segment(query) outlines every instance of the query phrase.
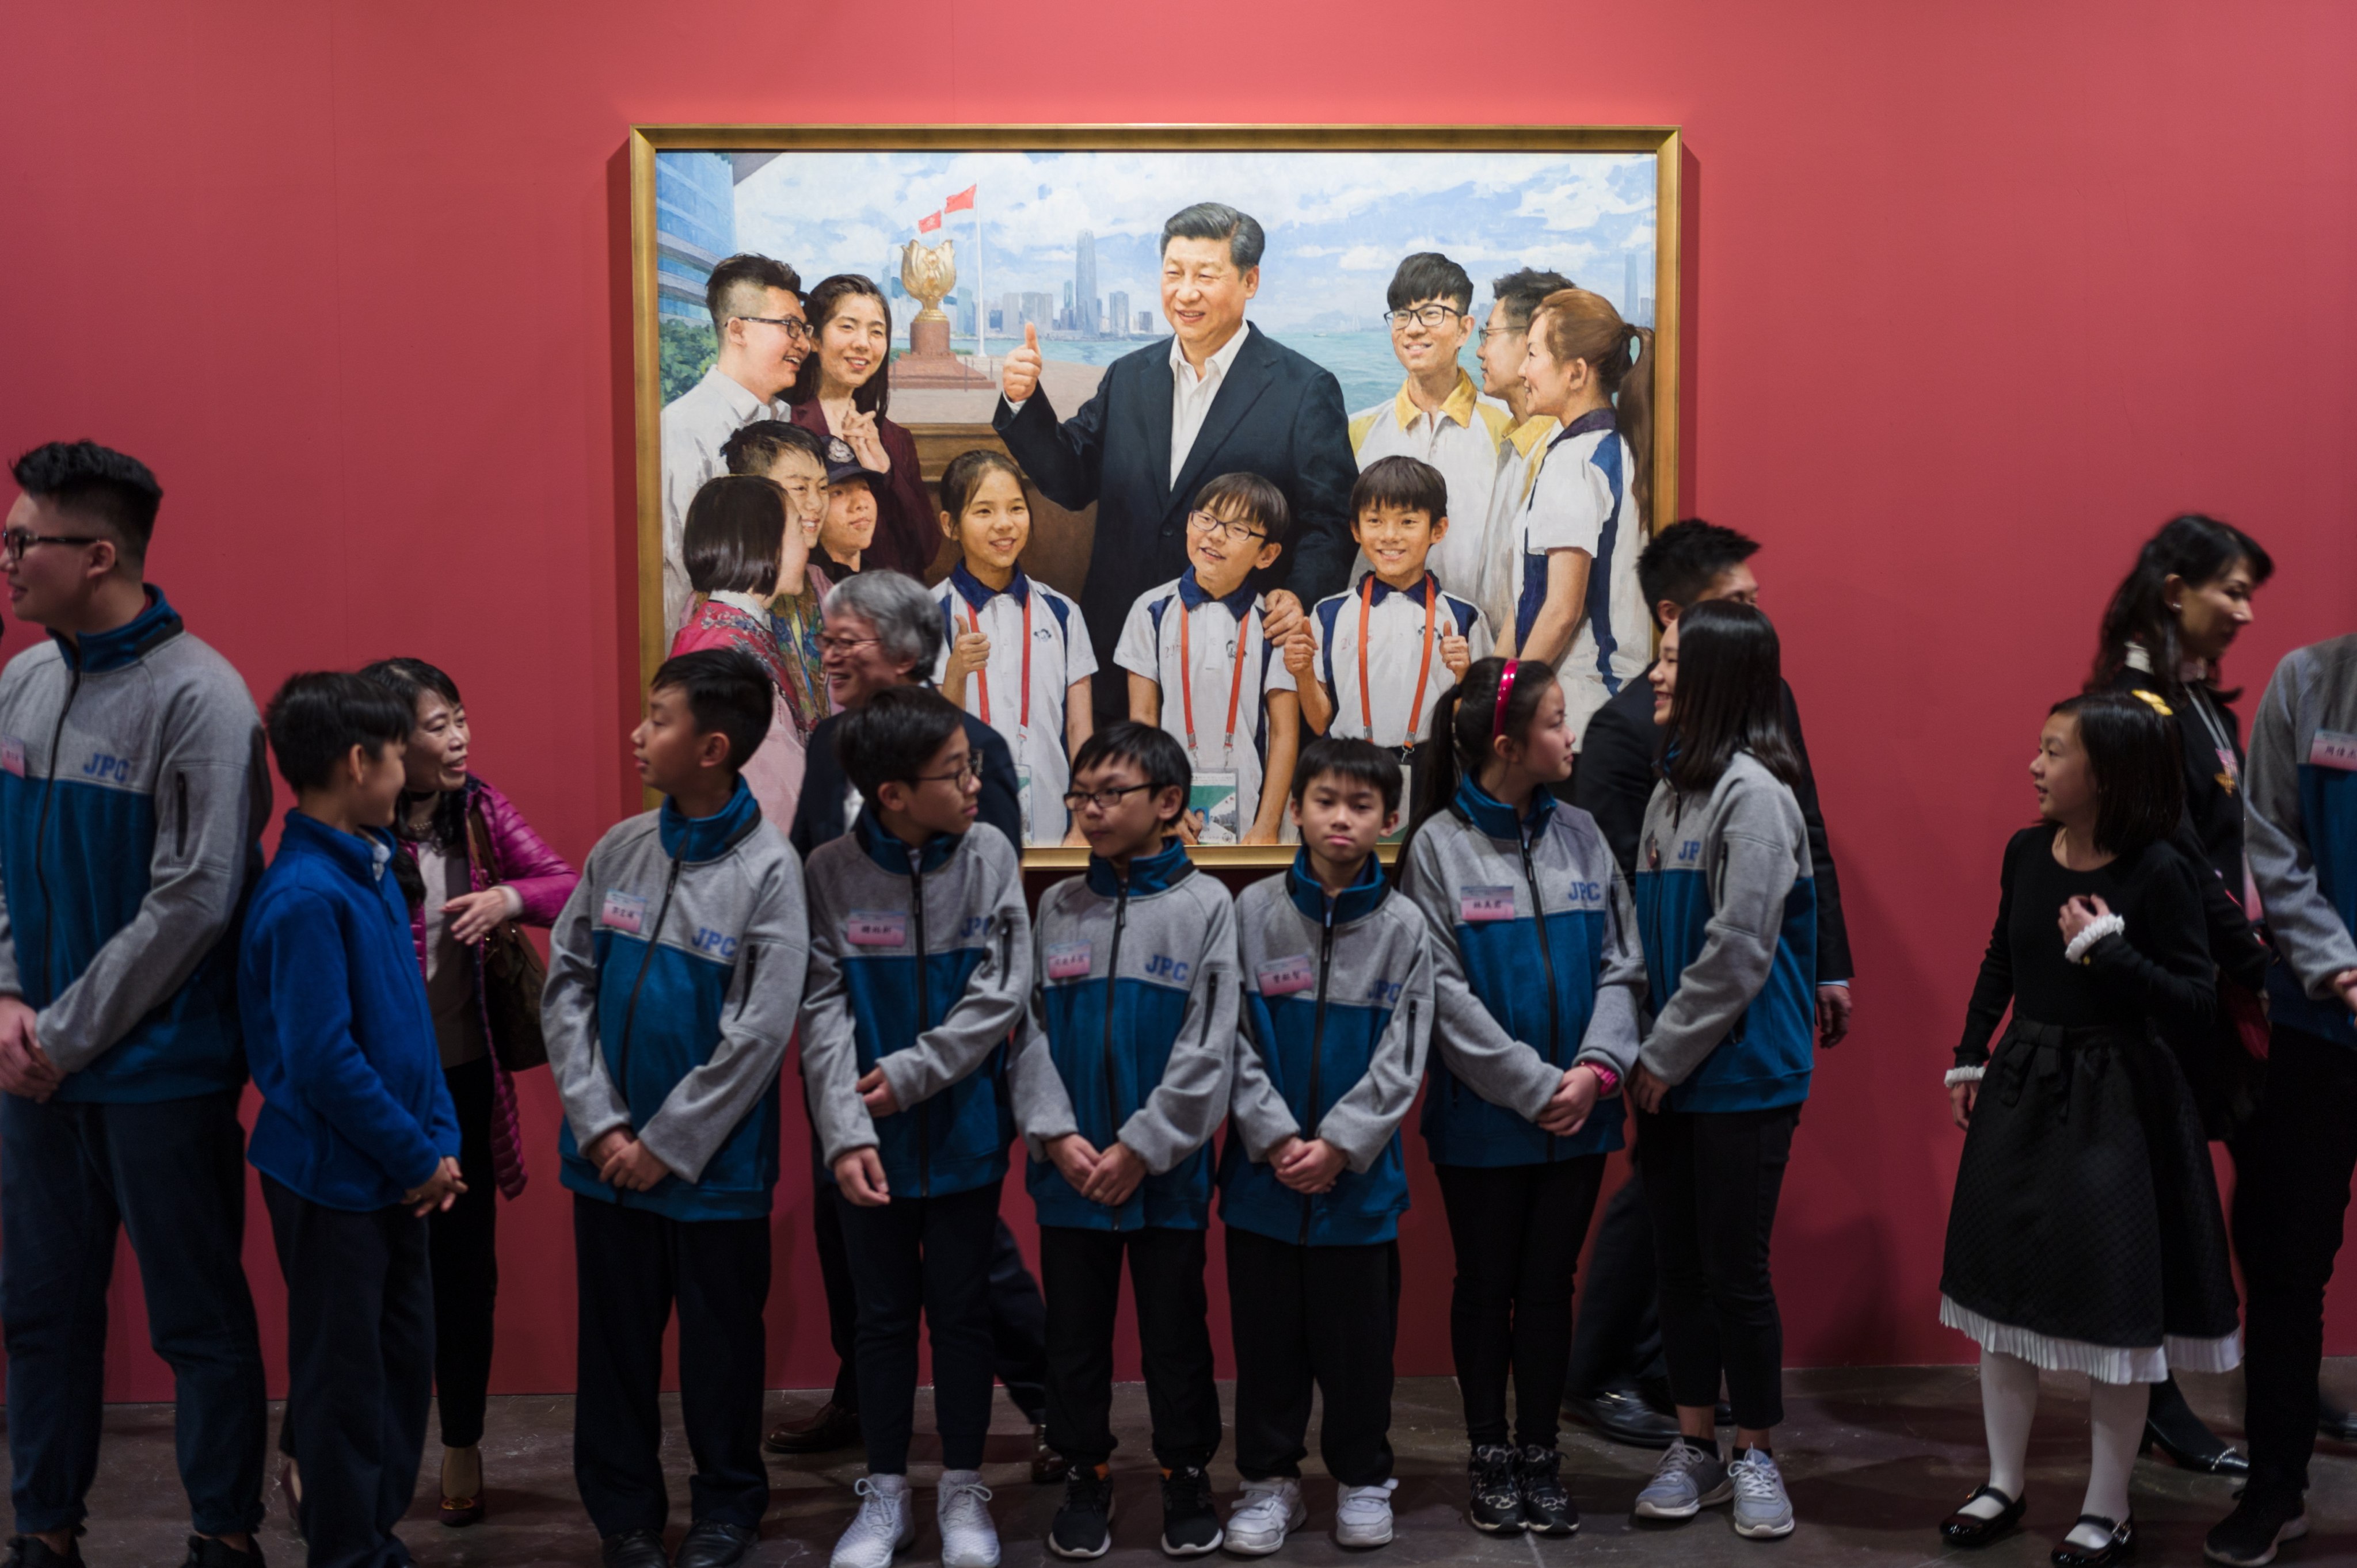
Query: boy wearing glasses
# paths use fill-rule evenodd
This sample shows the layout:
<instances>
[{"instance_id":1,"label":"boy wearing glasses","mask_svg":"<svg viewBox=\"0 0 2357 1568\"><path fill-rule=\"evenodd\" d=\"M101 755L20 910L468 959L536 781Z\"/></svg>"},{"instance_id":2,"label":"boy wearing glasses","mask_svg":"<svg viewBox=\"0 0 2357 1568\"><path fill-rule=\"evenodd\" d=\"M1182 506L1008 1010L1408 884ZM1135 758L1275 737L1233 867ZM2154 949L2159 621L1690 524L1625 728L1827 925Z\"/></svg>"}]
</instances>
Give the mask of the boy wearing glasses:
<instances>
[{"instance_id":1,"label":"boy wearing glasses","mask_svg":"<svg viewBox=\"0 0 2357 1568\"><path fill-rule=\"evenodd\" d=\"M1361 472L1387 456L1408 456L1430 465L1443 475L1451 510L1462 524L1433 545L1429 565L1443 587L1462 599L1478 600L1485 558L1484 527L1502 446L1512 423L1509 409L1494 398L1486 398L1459 360L1473 333L1473 283L1461 266L1438 252L1418 252L1402 261L1386 292L1392 346L1405 373L1395 397L1353 415L1349 434ZM1371 564L1363 547L1350 574L1354 585Z\"/></svg>"},{"instance_id":2,"label":"boy wearing glasses","mask_svg":"<svg viewBox=\"0 0 2357 1568\"><path fill-rule=\"evenodd\" d=\"M1126 618L1114 659L1128 674L1130 718L1159 727L1185 746L1193 778L1189 810L1181 833L1202 844L1275 844L1283 832L1286 785L1297 749L1299 708L1293 678L1265 634L1266 606L1253 579L1275 564L1290 519L1285 497L1275 485L1255 473L1221 475L1203 486L1186 521L1189 572L1139 596Z\"/></svg>"},{"instance_id":3,"label":"boy wearing glasses","mask_svg":"<svg viewBox=\"0 0 2357 1568\"><path fill-rule=\"evenodd\" d=\"M856 1359L860 1423L870 1472L855 1488L865 1502L833 1552L834 1568L885 1568L917 1533L906 1472L917 1381L919 1311L928 1319L942 1466L936 1505L944 1568L995 1568L1000 1551L979 1473L990 1417L995 1357L988 1277L1006 1159L1006 1047L1023 1017L1030 989L1031 945L1017 849L1001 832L979 822L980 761L957 708L930 689L895 685L843 716L836 748L864 802L848 832L813 850L807 863L811 934L810 983L801 1019L803 1072L814 1133L842 1198L840 1219L857 1299Z\"/></svg>"},{"instance_id":4,"label":"boy wearing glasses","mask_svg":"<svg viewBox=\"0 0 2357 1568\"><path fill-rule=\"evenodd\" d=\"M1049 1444L1072 1465L1046 1545L1061 1558L1095 1559L1110 1546L1113 1342L1125 1253L1134 1294L1163 1504L1162 1551L1174 1557L1209 1554L1223 1541L1206 1470L1222 1435L1204 1282L1206 1231L1214 1170L1209 1142L1224 1116L1240 1006L1232 898L1215 878L1196 872L1178 834L1191 780L1184 750L1159 728L1125 720L1083 742L1067 804L1091 851L1086 874L1053 886L1039 904L1029 1027L1010 1068L1017 1124L1031 1150L1026 1182L1036 1205L1047 1303Z\"/></svg>"}]
</instances>

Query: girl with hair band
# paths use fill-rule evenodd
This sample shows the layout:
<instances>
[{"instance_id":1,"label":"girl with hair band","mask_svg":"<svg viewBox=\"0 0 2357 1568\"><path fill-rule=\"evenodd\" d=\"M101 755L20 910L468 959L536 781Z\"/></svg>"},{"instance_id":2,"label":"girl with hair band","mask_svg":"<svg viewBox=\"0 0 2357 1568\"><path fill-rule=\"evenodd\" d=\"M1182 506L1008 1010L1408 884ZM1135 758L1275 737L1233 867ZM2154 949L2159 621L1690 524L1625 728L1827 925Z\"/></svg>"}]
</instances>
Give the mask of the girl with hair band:
<instances>
[{"instance_id":1,"label":"girl with hair band","mask_svg":"<svg viewBox=\"0 0 2357 1568\"><path fill-rule=\"evenodd\" d=\"M1941 1320L1979 1341L1990 1479L1940 1527L1948 1545L1982 1546L2016 1527L2023 1514L2026 1454L2041 1369L2089 1376L2093 1458L2082 1516L2050 1554L2060 1568L2094 1568L2127 1558L2136 1547L2126 1487L2154 1384L2176 1367L2222 1372L2240 1363L2238 1316L2222 1219L2201 1126L2174 1050L2210 1028L2217 1003L2196 870L2168 843L2185 809L2175 726L2136 695L2103 693L2071 699L2052 708L2029 766L2041 821L2014 835L2004 852L1998 912L1947 1084L1954 1119L1966 1134L1946 1236ZM1988 1044L2009 1006L2013 1022L1992 1053Z\"/></svg>"},{"instance_id":2,"label":"girl with hair band","mask_svg":"<svg viewBox=\"0 0 2357 1568\"><path fill-rule=\"evenodd\" d=\"M1735 1530L1756 1540L1789 1535L1795 1517L1772 1451L1772 1428L1781 1420L1781 1326L1769 1260L1774 1214L1813 1061L1816 906L1805 824L1792 787L1803 769L1783 722L1779 639L1765 614L1736 600L1694 604L1665 631L1654 673L1655 722L1665 726L1662 768L1637 843L1636 905L1655 1020L1626 1090L1640 1111L1637 1156L1655 1235L1662 1338L1680 1431L1634 1506L1639 1517L1679 1520L1731 1498ZM1723 1376L1737 1431L1734 1462L1721 1464L1713 1417Z\"/></svg>"},{"instance_id":3,"label":"girl with hair band","mask_svg":"<svg viewBox=\"0 0 2357 1568\"><path fill-rule=\"evenodd\" d=\"M785 395L792 422L822 437L839 436L849 445L861 467L870 471L877 515L874 542L864 553L862 568L884 567L924 579L941 546L913 437L905 427L887 417L890 403L891 310L881 288L866 275L847 274L827 277L809 291L804 302L814 346Z\"/></svg>"},{"instance_id":4,"label":"girl with hair band","mask_svg":"<svg viewBox=\"0 0 2357 1568\"><path fill-rule=\"evenodd\" d=\"M1592 713L1645 671L1651 651L1652 624L1636 574L1650 512L1654 378L1652 332L1623 322L1609 300L1573 287L1546 295L1530 318L1522 372L1532 413L1555 417L1560 427L1548 440L1539 474L1515 521L1512 618L1499 651L1555 666L1564 681L1573 735L1581 736Z\"/></svg>"},{"instance_id":5,"label":"girl with hair band","mask_svg":"<svg viewBox=\"0 0 2357 1568\"><path fill-rule=\"evenodd\" d=\"M2233 703L2239 693L2220 690L2222 657L2252 618L2255 592L2272 576L2272 559L2251 537L2217 520L2190 513L2171 520L2140 548L2134 567L2114 593L2101 621L2098 650L2086 690L2134 693L2178 726L2183 757L2186 804L2172 841L2197 869L2212 958L2219 969L2220 1007L2212 1026L2183 1050L2180 1061L2208 1137L2223 1143L2240 1169L2265 1077L2266 1021L2259 1004L2271 953L2255 922L2259 915L2244 854L2242 789L2244 750ZM2181 1467L2240 1478L2249 1474L2249 1460L2206 1428L2170 1377L2154 1385L2145 1439ZM2357 1438L2350 1415L2319 1394L2319 1425L2329 1436Z\"/></svg>"},{"instance_id":6,"label":"girl with hair band","mask_svg":"<svg viewBox=\"0 0 2357 1568\"><path fill-rule=\"evenodd\" d=\"M1579 1516L1560 1478L1557 1425L1569 1359L1574 1276L1609 1152L1623 1146L1620 1085L1634 1065L1645 976L1629 893L1594 819L1549 792L1570 773L1573 752L1563 689L1547 665L1485 657L1435 706L1433 754L1400 861L1400 886L1426 919L1435 960L1434 1061L1421 1125L1439 1183L1457 1261L1450 1337L1470 1443L1471 1525L1483 1531L1570 1535ZM1512 1377L1516 1428L1510 1442L1506 1404Z\"/></svg>"}]
</instances>

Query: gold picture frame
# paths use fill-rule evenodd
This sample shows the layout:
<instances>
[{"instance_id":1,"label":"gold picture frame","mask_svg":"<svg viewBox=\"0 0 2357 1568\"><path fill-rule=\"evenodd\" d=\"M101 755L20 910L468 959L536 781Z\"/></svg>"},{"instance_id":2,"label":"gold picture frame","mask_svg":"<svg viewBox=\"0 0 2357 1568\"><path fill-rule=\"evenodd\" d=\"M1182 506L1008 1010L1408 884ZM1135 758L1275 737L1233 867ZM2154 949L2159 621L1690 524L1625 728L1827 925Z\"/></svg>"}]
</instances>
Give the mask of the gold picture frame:
<instances>
[{"instance_id":1,"label":"gold picture frame","mask_svg":"<svg viewBox=\"0 0 2357 1568\"><path fill-rule=\"evenodd\" d=\"M662 381L657 233L656 158L662 152L783 153L829 151L1266 151L1538 152L1652 154L1655 160L1654 257L1655 413L1651 456L1654 518L1675 518L1678 513L1682 359L1681 259L1682 132L1677 126L1100 124L1016 125L774 125L651 124L630 127L628 144L638 581L639 674L641 686L665 657L661 473ZM1291 864L1289 846L1199 846L1193 856L1207 867L1271 868ZM1085 850L1035 845L1022 851L1026 868L1076 866L1085 862Z\"/></svg>"}]
</instances>

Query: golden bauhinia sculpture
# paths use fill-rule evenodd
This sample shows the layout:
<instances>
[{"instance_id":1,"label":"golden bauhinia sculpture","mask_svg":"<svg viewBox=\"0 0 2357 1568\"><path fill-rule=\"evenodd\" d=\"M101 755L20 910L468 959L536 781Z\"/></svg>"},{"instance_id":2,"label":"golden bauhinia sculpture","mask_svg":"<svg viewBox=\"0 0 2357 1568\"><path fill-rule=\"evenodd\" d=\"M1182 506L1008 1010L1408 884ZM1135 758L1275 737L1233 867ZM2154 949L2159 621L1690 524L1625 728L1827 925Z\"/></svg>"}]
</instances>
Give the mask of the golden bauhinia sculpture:
<instances>
[{"instance_id":1,"label":"golden bauhinia sculpture","mask_svg":"<svg viewBox=\"0 0 2357 1568\"><path fill-rule=\"evenodd\" d=\"M905 242L901 251L900 281L908 293L923 306L915 321L947 321L947 317L939 302L952 291L956 279L952 239L946 238L937 246L929 247L915 240Z\"/></svg>"}]
</instances>

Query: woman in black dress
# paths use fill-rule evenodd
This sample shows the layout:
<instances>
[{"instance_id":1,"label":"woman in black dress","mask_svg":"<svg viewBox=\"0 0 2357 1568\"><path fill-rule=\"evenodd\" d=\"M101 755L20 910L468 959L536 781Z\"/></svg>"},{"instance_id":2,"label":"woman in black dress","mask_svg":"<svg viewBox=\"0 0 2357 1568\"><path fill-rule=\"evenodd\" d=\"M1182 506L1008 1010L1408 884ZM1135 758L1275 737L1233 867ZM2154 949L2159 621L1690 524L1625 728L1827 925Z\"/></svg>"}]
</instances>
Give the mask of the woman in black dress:
<instances>
[{"instance_id":1,"label":"woman in black dress","mask_svg":"<svg viewBox=\"0 0 2357 1568\"><path fill-rule=\"evenodd\" d=\"M2081 1518L2051 1554L2060 1568L2110 1564L2135 1550L2126 1484L2145 1423L2150 1385L2176 1366L2219 1372L2240 1363L2238 1320L2223 1223L2201 1124L2173 1048L2201 1036L2216 1015L2213 971L2195 870L2168 842L2184 808L2179 751L2172 725L2135 695L2099 693L2056 705L2030 768L2042 822L2013 836L2005 853L1999 910L1947 1085L1965 1142L1946 1239L1941 1320L1979 1341L1991 1479L1941 1527L1950 1544L1980 1546L2016 1525L2022 1512L2027 1445L2040 1369L2079 1371L2091 1377L2092 1466ZM2013 1021L1992 1054L1988 1045L2009 1005Z\"/></svg>"}]
</instances>

